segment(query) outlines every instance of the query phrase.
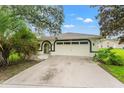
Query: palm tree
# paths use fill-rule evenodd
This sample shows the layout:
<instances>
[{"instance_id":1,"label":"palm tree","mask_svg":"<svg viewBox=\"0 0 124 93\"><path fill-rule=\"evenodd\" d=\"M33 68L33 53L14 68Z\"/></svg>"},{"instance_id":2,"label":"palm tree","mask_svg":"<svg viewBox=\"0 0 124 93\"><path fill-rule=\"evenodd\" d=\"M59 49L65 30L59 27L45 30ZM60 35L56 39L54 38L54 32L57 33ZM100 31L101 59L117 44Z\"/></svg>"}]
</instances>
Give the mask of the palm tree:
<instances>
[{"instance_id":1,"label":"palm tree","mask_svg":"<svg viewBox=\"0 0 124 93\"><path fill-rule=\"evenodd\" d=\"M37 40L34 34L32 33L23 20L17 19L14 18L16 17L11 17L10 14L12 14L8 11L7 11L0 9L0 45L1 63L2 65L6 65L8 63L7 59L9 56L11 51L14 50L15 50L20 53L20 52L28 55L33 53L37 51ZM18 48L16 47L19 46Z\"/></svg>"}]
</instances>

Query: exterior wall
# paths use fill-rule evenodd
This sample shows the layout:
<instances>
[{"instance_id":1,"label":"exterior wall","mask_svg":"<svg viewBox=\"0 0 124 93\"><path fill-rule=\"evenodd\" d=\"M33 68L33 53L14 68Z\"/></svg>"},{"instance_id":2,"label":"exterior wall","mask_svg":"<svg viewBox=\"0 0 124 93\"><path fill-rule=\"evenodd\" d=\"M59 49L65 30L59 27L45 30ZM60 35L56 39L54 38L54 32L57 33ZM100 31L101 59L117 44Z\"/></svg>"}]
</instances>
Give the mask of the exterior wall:
<instances>
[{"instance_id":1,"label":"exterior wall","mask_svg":"<svg viewBox=\"0 0 124 93\"><path fill-rule=\"evenodd\" d=\"M40 40L39 47L38 51L42 50L41 49L42 40L41 42Z\"/></svg>"},{"instance_id":2,"label":"exterior wall","mask_svg":"<svg viewBox=\"0 0 124 93\"><path fill-rule=\"evenodd\" d=\"M92 51L98 51L99 48L97 47L98 45L99 40L97 39L90 39L92 44Z\"/></svg>"},{"instance_id":3,"label":"exterior wall","mask_svg":"<svg viewBox=\"0 0 124 93\"><path fill-rule=\"evenodd\" d=\"M84 42L87 41L88 43L88 44L74 45L76 44L72 45L73 44L69 45L59 45L55 44L55 51L53 51L54 49L54 42L56 41L52 40L50 41L52 45L52 51L49 53L52 55L63 55L78 56L88 56L93 57L95 53L91 52L90 50L90 46L92 48L91 50L93 51L97 51L99 49L95 46L97 46L96 41L99 39L90 39L91 43L91 46L90 44L90 42L86 40L83 40ZM43 46L42 48L42 52L40 53L43 53ZM41 41L41 45L44 46L42 45L43 41Z\"/></svg>"},{"instance_id":4,"label":"exterior wall","mask_svg":"<svg viewBox=\"0 0 124 93\"><path fill-rule=\"evenodd\" d=\"M117 48L124 48L124 44L118 44L118 41L106 40L104 40L100 42L99 41L98 48L110 48L108 47Z\"/></svg>"}]
</instances>

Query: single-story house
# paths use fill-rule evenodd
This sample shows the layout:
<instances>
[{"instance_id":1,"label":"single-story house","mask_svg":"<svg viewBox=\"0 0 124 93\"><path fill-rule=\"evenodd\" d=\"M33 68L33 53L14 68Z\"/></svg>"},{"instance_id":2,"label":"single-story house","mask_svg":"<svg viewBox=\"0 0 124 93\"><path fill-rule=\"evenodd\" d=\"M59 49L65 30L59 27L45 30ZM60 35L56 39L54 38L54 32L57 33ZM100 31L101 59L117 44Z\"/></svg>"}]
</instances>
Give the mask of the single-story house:
<instances>
[{"instance_id":1,"label":"single-story house","mask_svg":"<svg viewBox=\"0 0 124 93\"><path fill-rule=\"evenodd\" d=\"M96 45L97 47L96 42L102 37L97 35L84 34L78 33L74 33L68 32L70 33L66 33L60 34L56 36L47 36L43 37L39 40L40 42L40 46L39 50L42 51L43 54L59 55L63 55L78 56L88 56L92 57L93 56L96 51L97 53L98 47L97 49Z\"/></svg>"},{"instance_id":2,"label":"single-story house","mask_svg":"<svg viewBox=\"0 0 124 93\"><path fill-rule=\"evenodd\" d=\"M109 47L114 48L124 48L124 44L122 43L118 43L121 42L117 39L103 39L99 40L99 41L97 45L98 48L111 48Z\"/></svg>"}]
</instances>

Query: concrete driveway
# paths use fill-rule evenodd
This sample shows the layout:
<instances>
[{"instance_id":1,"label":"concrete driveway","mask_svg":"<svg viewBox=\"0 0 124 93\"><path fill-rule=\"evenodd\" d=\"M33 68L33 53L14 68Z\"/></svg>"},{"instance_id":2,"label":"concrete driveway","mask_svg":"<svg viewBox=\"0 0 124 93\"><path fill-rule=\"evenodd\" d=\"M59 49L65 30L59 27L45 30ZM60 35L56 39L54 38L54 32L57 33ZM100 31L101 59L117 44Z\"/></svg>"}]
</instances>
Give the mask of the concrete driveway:
<instances>
[{"instance_id":1,"label":"concrete driveway","mask_svg":"<svg viewBox=\"0 0 124 93\"><path fill-rule=\"evenodd\" d=\"M91 59L87 58L80 57L62 56L50 56L48 59L26 70L20 73L6 81L0 86L3 87L87 87L89 88L96 87L94 88L103 87L124 87L124 85L112 76L109 74L96 64L91 61Z\"/></svg>"}]
</instances>

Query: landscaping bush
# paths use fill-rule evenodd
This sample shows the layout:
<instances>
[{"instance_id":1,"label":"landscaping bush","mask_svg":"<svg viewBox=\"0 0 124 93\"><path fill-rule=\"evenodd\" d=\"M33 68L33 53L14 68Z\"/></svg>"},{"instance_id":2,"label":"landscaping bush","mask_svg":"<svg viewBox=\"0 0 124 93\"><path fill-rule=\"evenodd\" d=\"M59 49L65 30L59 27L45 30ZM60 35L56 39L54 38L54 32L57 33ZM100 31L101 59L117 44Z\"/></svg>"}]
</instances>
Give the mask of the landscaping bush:
<instances>
[{"instance_id":1,"label":"landscaping bush","mask_svg":"<svg viewBox=\"0 0 124 93\"><path fill-rule=\"evenodd\" d=\"M117 53L117 49L115 52L114 50L116 49L109 48L107 49L100 49L96 55L94 57L95 61L98 61L105 64L112 65L120 65L118 66L124 65L124 60L123 56L121 56ZM123 53L124 53L124 52L123 51Z\"/></svg>"},{"instance_id":2,"label":"landscaping bush","mask_svg":"<svg viewBox=\"0 0 124 93\"><path fill-rule=\"evenodd\" d=\"M8 58L9 65L10 64L12 64L18 62L22 60L22 58L20 54L16 52L12 52L12 54L11 52Z\"/></svg>"},{"instance_id":3,"label":"landscaping bush","mask_svg":"<svg viewBox=\"0 0 124 93\"><path fill-rule=\"evenodd\" d=\"M97 61L104 62L108 60L107 58L110 52L110 49L100 49L96 55L95 55L94 59Z\"/></svg>"}]
</instances>

